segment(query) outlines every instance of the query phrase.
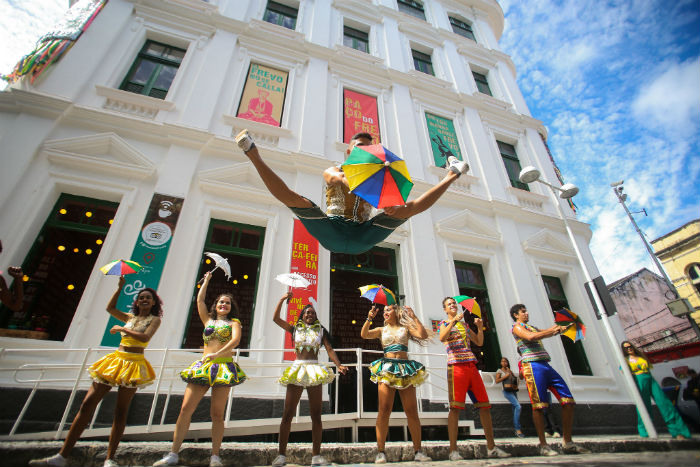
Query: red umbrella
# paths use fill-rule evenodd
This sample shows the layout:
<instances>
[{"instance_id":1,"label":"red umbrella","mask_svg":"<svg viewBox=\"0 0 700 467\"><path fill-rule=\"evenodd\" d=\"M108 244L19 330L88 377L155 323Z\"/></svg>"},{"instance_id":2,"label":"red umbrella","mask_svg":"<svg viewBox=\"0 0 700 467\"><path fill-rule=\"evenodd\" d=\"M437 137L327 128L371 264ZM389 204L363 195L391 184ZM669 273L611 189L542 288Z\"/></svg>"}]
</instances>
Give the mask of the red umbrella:
<instances>
[{"instance_id":1,"label":"red umbrella","mask_svg":"<svg viewBox=\"0 0 700 467\"><path fill-rule=\"evenodd\" d=\"M456 302L463 306L466 310L475 315L481 318L481 310L475 298L464 295L460 295L453 297Z\"/></svg>"},{"instance_id":2,"label":"red umbrella","mask_svg":"<svg viewBox=\"0 0 700 467\"><path fill-rule=\"evenodd\" d=\"M565 308L562 308L556 312L554 317L556 323L562 326L570 326L567 330L562 333L562 335L567 337L573 341L583 340L585 336L586 328L578 316L578 315Z\"/></svg>"}]
</instances>

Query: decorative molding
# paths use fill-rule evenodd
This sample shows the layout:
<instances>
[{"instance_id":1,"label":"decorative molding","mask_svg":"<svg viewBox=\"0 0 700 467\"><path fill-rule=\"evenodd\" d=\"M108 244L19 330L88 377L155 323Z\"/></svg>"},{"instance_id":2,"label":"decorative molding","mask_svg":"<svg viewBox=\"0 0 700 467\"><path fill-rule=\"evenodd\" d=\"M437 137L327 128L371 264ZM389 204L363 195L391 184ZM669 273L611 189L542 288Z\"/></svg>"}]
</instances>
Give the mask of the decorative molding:
<instances>
[{"instance_id":1,"label":"decorative molding","mask_svg":"<svg viewBox=\"0 0 700 467\"><path fill-rule=\"evenodd\" d=\"M502 243L502 235L496 228L484 222L472 212L467 209L463 209L455 214L440 220L435 223L435 230L440 236L464 243L495 246L500 246Z\"/></svg>"},{"instance_id":2,"label":"decorative molding","mask_svg":"<svg viewBox=\"0 0 700 467\"><path fill-rule=\"evenodd\" d=\"M189 36L189 40L195 40L202 35L210 39L216 33L217 27L207 23L203 21L211 21L210 15L203 15L198 11L194 11L195 15L187 15L187 10L172 0L163 2L145 1L146 2L134 4L134 15L138 18L142 18L147 23L153 25L158 25L173 31L177 31L178 34ZM146 5L146 3L153 3L153 6Z\"/></svg>"},{"instance_id":3,"label":"decorative molding","mask_svg":"<svg viewBox=\"0 0 700 467\"><path fill-rule=\"evenodd\" d=\"M99 85L95 85L97 95L107 98L102 107L108 110L135 115L144 118L153 119L160 110L164 110L169 111L175 108L174 102L168 101L126 91L107 87Z\"/></svg>"},{"instance_id":4,"label":"decorative molding","mask_svg":"<svg viewBox=\"0 0 700 467\"><path fill-rule=\"evenodd\" d=\"M459 178L450 185L449 189L454 191L472 194L472 185L478 184L480 179L474 176L467 174L462 174ZM446 168L429 165L426 170L441 179L445 176Z\"/></svg>"},{"instance_id":5,"label":"decorative molding","mask_svg":"<svg viewBox=\"0 0 700 467\"><path fill-rule=\"evenodd\" d=\"M244 129L248 129L253 138L256 142L256 145L264 146L268 146L272 148L276 147L280 138L293 137L292 131L286 128L277 127L262 123L236 117L229 115L223 115L222 117L225 124L232 126L231 136L235 137L238 133Z\"/></svg>"},{"instance_id":6,"label":"decorative molding","mask_svg":"<svg viewBox=\"0 0 700 467\"><path fill-rule=\"evenodd\" d=\"M544 257L569 260L577 258L572 246L570 242L566 239L562 239L560 235L554 233L548 228L543 228L534 235L521 243L524 251L533 256Z\"/></svg>"},{"instance_id":7,"label":"decorative molding","mask_svg":"<svg viewBox=\"0 0 700 467\"><path fill-rule=\"evenodd\" d=\"M515 196L520 206L526 209L542 212L545 203L547 199L547 196L542 195L510 186L506 187L506 191Z\"/></svg>"},{"instance_id":8,"label":"decorative molding","mask_svg":"<svg viewBox=\"0 0 700 467\"><path fill-rule=\"evenodd\" d=\"M79 173L92 172L108 174L113 177L125 177L143 179L150 177L156 172L156 166L146 157L114 133L103 133L88 136L48 141L43 145L42 150L51 164L68 168Z\"/></svg>"},{"instance_id":9,"label":"decorative molding","mask_svg":"<svg viewBox=\"0 0 700 467\"><path fill-rule=\"evenodd\" d=\"M355 19L361 22L365 22L371 24L377 24L377 19L381 18L378 7L365 1L355 0L333 0L332 7L343 15L343 16L350 15Z\"/></svg>"}]
</instances>

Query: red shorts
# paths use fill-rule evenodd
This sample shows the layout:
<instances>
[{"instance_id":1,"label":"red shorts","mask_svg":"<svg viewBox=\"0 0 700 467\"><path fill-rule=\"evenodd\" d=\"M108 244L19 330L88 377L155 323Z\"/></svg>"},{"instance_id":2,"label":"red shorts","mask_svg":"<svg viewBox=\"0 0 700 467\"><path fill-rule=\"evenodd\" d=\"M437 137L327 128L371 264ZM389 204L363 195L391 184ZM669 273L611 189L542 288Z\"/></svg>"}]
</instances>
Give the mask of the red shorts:
<instances>
[{"instance_id":1,"label":"red shorts","mask_svg":"<svg viewBox=\"0 0 700 467\"><path fill-rule=\"evenodd\" d=\"M463 409L465 408L466 395L468 394L474 406L478 408L490 408L491 406L483 381L478 370L474 362L449 364L448 366L447 373L448 393L450 408Z\"/></svg>"}]
</instances>

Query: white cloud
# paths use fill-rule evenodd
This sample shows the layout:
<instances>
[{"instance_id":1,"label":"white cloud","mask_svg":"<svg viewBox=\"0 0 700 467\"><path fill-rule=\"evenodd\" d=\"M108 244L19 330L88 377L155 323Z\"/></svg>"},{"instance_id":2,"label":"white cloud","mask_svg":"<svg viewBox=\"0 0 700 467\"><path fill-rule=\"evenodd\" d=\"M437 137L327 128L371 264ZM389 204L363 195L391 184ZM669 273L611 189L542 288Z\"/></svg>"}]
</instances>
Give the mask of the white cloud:
<instances>
[{"instance_id":1,"label":"white cloud","mask_svg":"<svg viewBox=\"0 0 700 467\"><path fill-rule=\"evenodd\" d=\"M700 61L697 57L681 63L664 64L658 67L656 71L663 70L660 74L652 73L655 79L643 86L634 101L632 107L636 117L645 126L651 128L658 128L666 132L673 133L681 137L689 136L697 133L700 121Z\"/></svg>"}]
</instances>

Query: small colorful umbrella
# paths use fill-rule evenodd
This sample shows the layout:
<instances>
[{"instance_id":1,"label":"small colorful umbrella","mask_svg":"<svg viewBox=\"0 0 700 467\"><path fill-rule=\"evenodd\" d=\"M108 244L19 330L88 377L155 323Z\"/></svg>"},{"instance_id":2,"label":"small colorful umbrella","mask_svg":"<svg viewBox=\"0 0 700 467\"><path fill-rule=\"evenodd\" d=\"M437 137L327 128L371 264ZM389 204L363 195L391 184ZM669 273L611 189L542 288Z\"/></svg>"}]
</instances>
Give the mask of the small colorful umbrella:
<instances>
[{"instance_id":1,"label":"small colorful umbrella","mask_svg":"<svg viewBox=\"0 0 700 467\"><path fill-rule=\"evenodd\" d=\"M392 305L397 303L396 296L392 291L380 284L373 284L360 287L361 297L370 300L371 302L386 305Z\"/></svg>"},{"instance_id":2,"label":"small colorful umbrella","mask_svg":"<svg viewBox=\"0 0 700 467\"><path fill-rule=\"evenodd\" d=\"M121 259L109 263L99 269L106 275L121 275L137 273L143 268L140 264L134 261Z\"/></svg>"},{"instance_id":3,"label":"small colorful umbrella","mask_svg":"<svg viewBox=\"0 0 700 467\"><path fill-rule=\"evenodd\" d=\"M583 340L585 336L586 328L578 316L578 315L565 308L563 308L555 312L555 316L554 316L556 324L563 326L570 326L567 330L562 333L562 335L567 337L573 341Z\"/></svg>"},{"instance_id":4,"label":"small colorful umbrella","mask_svg":"<svg viewBox=\"0 0 700 467\"><path fill-rule=\"evenodd\" d=\"M475 298L464 295L460 295L453 297L456 302L464 307L468 311L473 314L481 318L481 310Z\"/></svg>"},{"instance_id":5,"label":"small colorful umbrella","mask_svg":"<svg viewBox=\"0 0 700 467\"><path fill-rule=\"evenodd\" d=\"M347 179L351 192L365 200L370 204L378 209L391 206L404 205L413 186L405 161L400 158L378 143L377 145L354 147L342 167Z\"/></svg>"},{"instance_id":6,"label":"small colorful umbrella","mask_svg":"<svg viewBox=\"0 0 700 467\"><path fill-rule=\"evenodd\" d=\"M304 277L297 273L285 273L277 275L275 279L283 284L288 286L292 288L305 288L309 286L310 282Z\"/></svg>"}]
</instances>

